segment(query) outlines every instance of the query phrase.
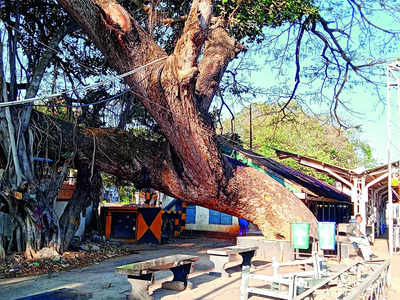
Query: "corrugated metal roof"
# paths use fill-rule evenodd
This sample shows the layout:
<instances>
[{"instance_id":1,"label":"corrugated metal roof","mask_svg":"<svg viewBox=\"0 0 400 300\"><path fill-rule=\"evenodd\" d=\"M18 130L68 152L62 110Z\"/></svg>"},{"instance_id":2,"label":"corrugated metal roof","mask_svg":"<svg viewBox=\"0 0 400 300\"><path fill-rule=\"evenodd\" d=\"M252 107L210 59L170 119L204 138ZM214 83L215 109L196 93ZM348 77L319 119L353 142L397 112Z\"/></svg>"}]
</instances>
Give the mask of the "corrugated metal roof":
<instances>
[{"instance_id":1,"label":"corrugated metal roof","mask_svg":"<svg viewBox=\"0 0 400 300\"><path fill-rule=\"evenodd\" d=\"M311 191L315 194L322 197L329 198L340 201L350 202L350 197L329 184L315 178L309 175L303 173L290 167L280 163L270 158L267 158L252 151L243 149L232 145L233 150L237 151L244 155L248 158L252 160L253 163L261 167L262 166L267 169L279 175L288 180L292 181L305 188Z\"/></svg>"}]
</instances>

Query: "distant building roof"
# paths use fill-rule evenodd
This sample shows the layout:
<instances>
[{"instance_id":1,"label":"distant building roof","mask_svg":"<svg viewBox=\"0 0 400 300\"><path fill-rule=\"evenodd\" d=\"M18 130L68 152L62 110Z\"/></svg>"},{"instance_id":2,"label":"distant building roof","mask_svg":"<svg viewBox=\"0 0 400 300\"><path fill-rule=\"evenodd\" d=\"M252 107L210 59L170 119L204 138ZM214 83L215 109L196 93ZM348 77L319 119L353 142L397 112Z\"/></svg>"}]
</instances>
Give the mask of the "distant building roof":
<instances>
[{"instance_id":1,"label":"distant building roof","mask_svg":"<svg viewBox=\"0 0 400 300\"><path fill-rule=\"evenodd\" d=\"M278 149L274 149L277 155L280 159L291 158L301 164L315 169L328 175L333 177L337 180L351 188L354 184L354 178L364 178L366 187L368 188L372 186L376 189L382 189L387 186L388 170L389 163L381 166L369 169L362 168L348 169L340 167L317 160L317 159ZM399 169L400 161L396 161L391 163L392 168Z\"/></svg>"},{"instance_id":2,"label":"distant building roof","mask_svg":"<svg viewBox=\"0 0 400 300\"><path fill-rule=\"evenodd\" d=\"M284 178L296 183L312 192L317 196L345 202L350 202L350 196L340 191L333 186L327 183L317 179L309 175L303 173L290 167L278 162L270 158L265 157L252 151L243 149L239 147L233 146L232 148L237 151L244 155L248 158L251 159L254 164L261 166L279 175Z\"/></svg>"}]
</instances>

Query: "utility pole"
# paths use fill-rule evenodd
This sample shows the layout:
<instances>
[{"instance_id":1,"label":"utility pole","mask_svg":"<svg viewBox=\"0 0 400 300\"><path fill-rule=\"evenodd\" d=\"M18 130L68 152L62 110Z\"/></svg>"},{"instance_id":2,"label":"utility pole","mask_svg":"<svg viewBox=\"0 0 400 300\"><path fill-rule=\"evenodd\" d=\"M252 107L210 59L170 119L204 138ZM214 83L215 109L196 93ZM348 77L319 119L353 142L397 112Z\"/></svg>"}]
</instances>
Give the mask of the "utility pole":
<instances>
[{"instance_id":1,"label":"utility pole","mask_svg":"<svg viewBox=\"0 0 400 300\"><path fill-rule=\"evenodd\" d=\"M387 132L388 136L387 140L388 162L388 198L387 209L388 217L387 215L388 223L388 240L389 254L392 255L393 253L393 207L392 205L393 199L391 183L392 176L391 153L392 142L391 131L391 86L397 86L398 81L395 83L391 81L391 77L394 75L392 71L393 69L393 64L389 64L386 69L387 83Z\"/></svg>"},{"instance_id":2,"label":"utility pole","mask_svg":"<svg viewBox=\"0 0 400 300\"><path fill-rule=\"evenodd\" d=\"M253 138L252 117L252 104L250 104L249 113L249 135L250 135L249 139L250 145L250 150L253 150Z\"/></svg>"}]
</instances>

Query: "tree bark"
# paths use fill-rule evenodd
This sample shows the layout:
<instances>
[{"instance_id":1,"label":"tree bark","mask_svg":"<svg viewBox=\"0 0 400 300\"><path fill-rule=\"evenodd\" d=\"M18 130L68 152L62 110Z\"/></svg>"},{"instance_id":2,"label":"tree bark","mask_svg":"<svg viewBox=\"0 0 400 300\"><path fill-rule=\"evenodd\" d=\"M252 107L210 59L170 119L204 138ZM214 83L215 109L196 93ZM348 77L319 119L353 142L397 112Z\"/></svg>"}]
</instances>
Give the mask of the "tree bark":
<instances>
[{"instance_id":1,"label":"tree bark","mask_svg":"<svg viewBox=\"0 0 400 300\"><path fill-rule=\"evenodd\" d=\"M213 209L246 219L259 226L265 236L272 239L290 237L290 222L298 222L305 221L312 222L312 235L316 236L315 218L303 203L293 194L269 176L262 173L253 168L234 164L229 158L222 158L225 165L229 165L230 174L225 174L227 184L216 187L211 192L206 184L196 186L186 183L186 177L182 177L182 164L172 146L166 141L150 141L140 136L135 136L128 132L113 128L108 129L82 129L76 134L77 154L79 159L89 161L92 157L95 144L95 167L107 173L115 175L121 179L133 182L137 188L151 187L171 196L187 201L194 204ZM72 140L73 124L57 120L58 125L63 133L63 140ZM35 124L43 124L42 118L49 118L49 117L34 111L32 116ZM62 153L73 151L74 147L72 143L63 143ZM57 152L59 148L50 149L50 154ZM214 194L215 189L219 189L219 195ZM205 182L209 179L204 177Z\"/></svg>"},{"instance_id":2,"label":"tree bark","mask_svg":"<svg viewBox=\"0 0 400 300\"><path fill-rule=\"evenodd\" d=\"M213 29L210 25L212 6L212 2L207 0L194 0L181 37L176 44L174 51L164 62L152 65L127 77L125 81L131 88L159 125L168 142L149 145L149 142L144 142L147 152L135 143L137 138L123 132L114 130L87 130L81 134L96 140L97 153L104 153L104 159L96 158L96 163L99 168L118 175L139 185L151 186L168 194L195 204L214 209L247 219L257 225L268 238L289 238L289 224L293 221L308 221L312 223L312 232L315 236L316 219L303 203L285 188L268 176L248 167L234 165L224 158L219 149L215 131L206 115L220 78L229 62L241 49L235 41L229 38L222 24ZM121 74L167 55L144 30L132 19L131 31L123 32L111 29L103 18L102 1L78 0L60 0L60 2L108 59L110 64ZM227 50L215 55L222 48L215 45L217 41L223 41L223 45L228 45ZM80 148L83 155L88 148ZM113 0L108 3L117 3Z\"/></svg>"},{"instance_id":3,"label":"tree bark","mask_svg":"<svg viewBox=\"0 0 400 300\"><path fill-rule=\"evenodd\" d=\"M60 228L62 240L60 247L62 252L69 248L70 243L76 232L80 223L80 213L88 206L99 198L102 186L101 176L97 169L98 168L93 168L93 172L92 174L91 162L86 160L77 160L76 165L77 171L78 169L76 187L72 197L69 201L60 219Z\"/></svg>"},{"instance_id":4,"label":"tree bark","mask_svg":"<svg viewBox=\"0 0 400 300\"><path fill-rule=\"evenodd\" d=\"M240 52L244 51L244 46L239 43L234 39L230 37L224 28L225 22L222 18L218 18L215 24L212 25L204 46L204 57L199 64L199 75L196 82L196 95L200 111L206 114L208 111L220 81L230 61L234 59Z\"/></svg>"},{"instance_id":5,"label":"tree bark","mask_svg":"<svg viewBox=\"0 0 400 300\"><path fill-rule=\"evenodd\" d=\"M32 106L9 106L0 111L0 164L1 168L0 179L0 208L14 220L15 226L11 234L16 236L16 243L19 251L24 251L26 257L30 259L50 256L56 254L62 247L61 240L69 241L60 236L58 220L54 210L54 204L59 189L65 177L66 165L61 173L57 171L58 164L49 177L43 180L36 177L33 156L33 149L42 146L42 141L45 145L50 139L58 138L60 144L59 132L52 132L53 137L48 137L49 123L42 123L40 133L36 129L37 136L33 135L34 126L30 126L30 121ZM59 30L54 31L49 37L49 48L45 48L36 62L27 72L29 84L26 93L27 98L33 97L37 92L46 69L56 53L55 49L64 36L76 27L72 22L68 22ZM17 35L14 29L7 27L8 33L8 74L11 80L7 89L5 72L6 68L3 62L3 43L1 39L0 56L0 86L1 92L0 101L16 101L18 87L16 62L17 54ZM12 24L18 29L19 17ZM45 149L43 157L47 157ZM58 155L52 158L58 160ZM13 241L9 241L9 248Z\"/></svg>"}]
</instances>

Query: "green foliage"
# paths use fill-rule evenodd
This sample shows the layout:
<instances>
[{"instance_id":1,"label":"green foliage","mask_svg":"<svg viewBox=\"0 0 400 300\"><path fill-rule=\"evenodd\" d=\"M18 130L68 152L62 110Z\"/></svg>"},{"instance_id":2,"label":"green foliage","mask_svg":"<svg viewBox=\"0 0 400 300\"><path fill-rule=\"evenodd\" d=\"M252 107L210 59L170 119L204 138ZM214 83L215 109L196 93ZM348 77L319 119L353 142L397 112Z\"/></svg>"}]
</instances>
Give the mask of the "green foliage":
<instances>
[{"instance_id":1,"label":"green foliage","mask_svg":"<svg viewBox=\"0 0 400 300\"><path fill-rule=\"evenodd\" d=\"M280 26L286 22L294 23L300 20L305 16L310 17L309 20L315 20L318 15L318 9L313 5L313 1L307 0L286 0L282 1L276 0L222 0L217 6L217 14L222 15L229 16L230 29L236 38L241 39L248 36L249 41L261 41L263 36L262 32L264 26L276 27Z\"/></svg>"},{"instance_id":2,"label":"green foliage","mask_svg":"<svg viewBox=\"0 0 400 300\"><path fill-rule=\"evenodd\" d=\"M359 138L359 134L361 133L361 129L355 128L357 129L350 130L348 131L348 135L350 142L354 145L356 153L356 155L359 159L360 161L359 166L361 166L367 168L371 168L375 167L379 164L373 156L371 146L366 143Z\"/></svg>"},{"instance_id":3,"label":"green foliage","mask_svg":"<svg viewBox=\"0 0 400 300\"><path fill-rule=\"evenodd\" d=\"M312 117L303 112L300 106L293 104L290 107L291 114L286 116L283 115L276 106L259 104L252 104L253 126L253 150L264 155L278 160L275 153L274 148L296 153L317 159L324 162L346 168L355 168L360 166L369 167L376 165L376 163L372 156L371 149L368 145L361 141L358 137L359 132L355 131L340 131L333 126L328 124L326 117L322 116L316 117ZM246 148L249 148L249 108L242 110L236 117L236 131L241 137ZM292 159L287 159L282 161L287 165L308 174L333 184L334 180L327 176L307 167L300 165Z\"/></svg>"},{"instance_id":4,"label":"green foliage","mask_svg":"<svg viewBox=\"0 0 400 300\"><path fill-rule=\"evenodd\" d=\"M102 178L102 182L104 187L108 188L116 185L120 199L120 203L127 204L133 203L134 199L134 195L137 190L132 183L118 179L117 177L104 173L101 174Z\"/></svg>"},{"instance_id":5,"label":"green foliage","mask_svg":"<svg viewBox=\"0 0 400 300\"><path fill-rule=\"evenodd\" d=\"M133 185L130 185L126 186L122 186L118 188L118 192L120 197L120 203L127 204L133 203L134 201L134 194L136 190Z\"/></svg>"},{"instance_id":6,"label":"green foliage","mask_svg":"<svg viewBox=\"0 0 400 300\"><path fill-rule=\"evenodd\" d=\"M57 106L51 106L51 102L50 105L39 105L35 106L35 109L43 113L51 116L55 118L65 120L69 120L70 118L67 107Z\"/></svg>"}]
</instances>

